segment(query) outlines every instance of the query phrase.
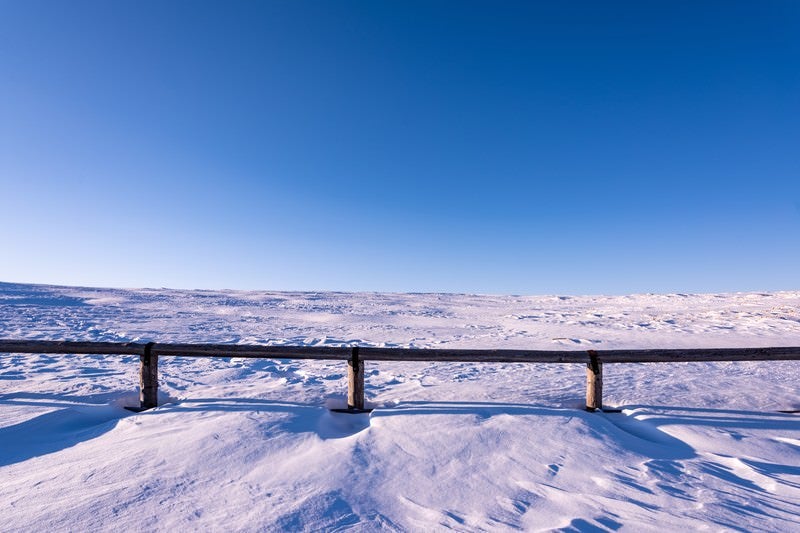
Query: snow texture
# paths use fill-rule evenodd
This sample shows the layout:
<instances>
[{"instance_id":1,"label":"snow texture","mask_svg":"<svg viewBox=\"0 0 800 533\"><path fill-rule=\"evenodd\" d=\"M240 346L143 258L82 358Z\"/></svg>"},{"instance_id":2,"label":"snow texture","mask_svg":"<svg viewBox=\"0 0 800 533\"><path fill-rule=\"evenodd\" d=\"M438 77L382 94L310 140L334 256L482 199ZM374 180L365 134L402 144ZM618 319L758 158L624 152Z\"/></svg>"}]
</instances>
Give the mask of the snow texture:
<instances>
[{"instance_id":1,"label":"snow texture","mask_svg":"<svg viewBox=\"0 0 800 533\"><path fill-rule=\"evenodd\" d=\"M445 530L669 531L673 530L800 531L800 415L779 412L800 409L800 361L605 365L605 403L623 409L619 414L584 412L585 368L565 364L366 363L366 393L372 414L350 415L330 412L327 408L344 404L346 363L321 361L161 358L161 407L137 415L122 409L137 402L138 357L0 354L0 531L158 530L162 531ZM0 338L473 348L577 349L780 346L800 346L800 292L603 296L488 296L443 294L313 293L102 289L0 284Z\"/></svg>"}]
</instances>

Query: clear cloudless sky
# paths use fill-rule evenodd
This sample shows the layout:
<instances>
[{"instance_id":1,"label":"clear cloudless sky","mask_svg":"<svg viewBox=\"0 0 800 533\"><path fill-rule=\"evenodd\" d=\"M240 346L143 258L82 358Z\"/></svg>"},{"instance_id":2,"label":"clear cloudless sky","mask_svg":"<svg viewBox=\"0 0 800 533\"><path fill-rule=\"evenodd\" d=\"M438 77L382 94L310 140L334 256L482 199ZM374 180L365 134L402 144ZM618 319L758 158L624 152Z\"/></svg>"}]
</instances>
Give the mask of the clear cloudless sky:
<instances>
[{"instance_id":1,"label":"clear cloudless sky","mask_svg":"<svg viewBox=\"0 0 800 533\"><path fill-rule=\"evenodd\" d=\"M413 291L545 294L732 291L800 289L800 1L517 2L511 1L82 1L0 0L0 281L136 287Z\"/></svg>"}]
</instances>

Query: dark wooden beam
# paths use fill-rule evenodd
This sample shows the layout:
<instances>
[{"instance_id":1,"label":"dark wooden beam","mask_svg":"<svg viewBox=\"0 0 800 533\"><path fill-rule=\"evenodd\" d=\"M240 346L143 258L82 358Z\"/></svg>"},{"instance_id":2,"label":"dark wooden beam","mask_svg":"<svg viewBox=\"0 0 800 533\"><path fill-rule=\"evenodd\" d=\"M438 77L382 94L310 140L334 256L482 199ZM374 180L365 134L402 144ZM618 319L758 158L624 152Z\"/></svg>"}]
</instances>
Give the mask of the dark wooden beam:
<instances>
[{"instance_id":1,"label":"dark wooden beam","mask_svg":"<svg viewBox=\"0 0 800 533\"><path fill-rule=\"evenodd\" d=\"M631 363L664 362L672 363L679 362L714 362L800 360L800 347L771 347L767 348L721 348L699 349L658 349L636 350L597 350L596 353L599 361L603 363Z\"/></svg>"},{"instance_id":2,"label":"dark wooden beam","mask_svg":"<svg viewBox=\"0 0 800 533\"><path fill-rule=\"evenodd\" d=\"M359 360L384 361L520 363L590 363L590 353L595 355L599 363L692 362L794 360L800 360L800 347L662 349L628 350L583 350L429 349L359 347ZM328 360L350 360L353 347L309 346L278 346L178 343L153 343L151 350L153 355L193 357L305 359ZM136 343L91 342L25 340L0 340L0 353L124 354L142 355L146 344Z\"/></svg>"},{"instance_id":3,"label":"dark wooden beam","mask_svg":"<svg viewBox=\"0 0 800 533\"><path fill-rule=\"evenodd\" d=\"M102 354L125 355L140 355L144 353L145 343L139 343L76 341L23 340L0 340L0 353L38 353L61 354Z\"/></svg>"}]
</instances>

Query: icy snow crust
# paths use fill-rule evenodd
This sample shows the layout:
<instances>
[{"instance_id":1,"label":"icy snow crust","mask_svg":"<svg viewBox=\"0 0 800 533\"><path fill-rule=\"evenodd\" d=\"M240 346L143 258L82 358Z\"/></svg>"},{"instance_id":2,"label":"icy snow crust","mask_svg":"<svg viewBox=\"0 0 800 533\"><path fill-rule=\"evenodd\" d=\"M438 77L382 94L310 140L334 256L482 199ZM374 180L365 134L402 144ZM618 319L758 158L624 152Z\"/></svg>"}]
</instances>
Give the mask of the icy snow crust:
<instances>
[{"instance_id":1,"label":"icy snow crust","mask_svg":"<svg viewBox=\"0 0 800 533\"><path fill-rule=\"evenodd\" d=\"M369 415L332 414L325 406L341 405L347 385L344 362L272 360L161 358L162 407L136 415L121 408L136 403L138 359L124 356L0 355L0 531L158 530L162 531L363 530L459 530L666 531L681 530L800 531L800 415L777 412L800 408L800 362L605 365L605 402L623 408L618 414L583 412L585 370L579 365L366 363L366 397L377 409ZM800 292L606 297L310 293L96 289L0 284L0 338L494 348L583 349L670 347L800 346Z\"/></svg>"}]
</instances>

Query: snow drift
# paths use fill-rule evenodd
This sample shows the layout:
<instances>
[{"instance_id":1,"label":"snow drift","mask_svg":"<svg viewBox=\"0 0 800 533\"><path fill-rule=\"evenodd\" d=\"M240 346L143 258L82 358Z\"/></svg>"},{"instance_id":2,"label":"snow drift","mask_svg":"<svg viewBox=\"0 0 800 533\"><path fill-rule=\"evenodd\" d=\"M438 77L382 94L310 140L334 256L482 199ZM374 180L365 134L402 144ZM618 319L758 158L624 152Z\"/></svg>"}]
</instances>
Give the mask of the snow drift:
<instances>
[{"instance_id":1,"label":"snow drift","mask_svg":"<svg viewBox=\"0 0 800 533\"><path fill-rule=\"evenodd\" d=\"M160 365L163 406L137 415L122 408L136 403L137 357L0 355L0 527L3 531L128 529L185 530L538 530L587 531L683 529L800 531L800 415L779 412L800 409L799 362L650 364L606 365L604 400L622 413L588 413L582 410L584 370L580 365L366 363L366 392L376 411L362 415L333 414L327 407L341 405L347 384L344 362L163 358ZM0 338L43 339L550 349L554 347L597 348L800 346L800 292L687 295L644 295L608 297L308 293L97 289L0 284Z\"/></svg>"}]
</instances>

